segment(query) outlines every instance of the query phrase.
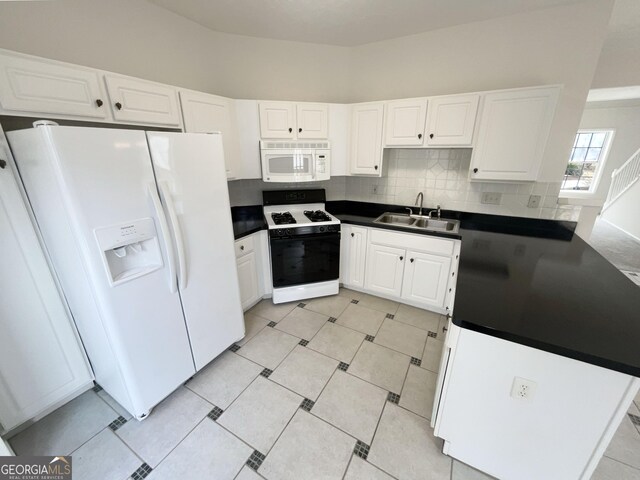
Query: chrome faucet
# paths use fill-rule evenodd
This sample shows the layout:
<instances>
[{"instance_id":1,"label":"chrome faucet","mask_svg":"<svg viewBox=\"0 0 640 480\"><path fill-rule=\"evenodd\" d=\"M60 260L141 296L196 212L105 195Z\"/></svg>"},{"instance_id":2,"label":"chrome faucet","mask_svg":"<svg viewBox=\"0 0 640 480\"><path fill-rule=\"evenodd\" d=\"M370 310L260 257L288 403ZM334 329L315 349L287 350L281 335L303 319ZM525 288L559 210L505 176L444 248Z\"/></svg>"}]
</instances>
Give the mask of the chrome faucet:
<instances>
[{"instance_id":1,"label":"chrome faucet","mask_svg":"<svg viewBox=\"0 0 640 480\"><path fill-rule=\"evenodd\" d=\"M428 216L429 218L433 218L432 215L435 211L437 214L437 219L440 219L441 217L441 208L439 204L438 204L436 209L434 210L429 211Z\"/></svg>"},{"instance_id":2,"label":"chrome faucet","mask_svg":"<svg viewBox=\"0 0 640 480\"><path fill-rule=\"evenodd\" d=\"M420 200L419 207L419 215L422 216L423 204L423 199L424 197L422 192L419 192L416 198L415 204L417 207L418 203L418 199Z\"/></svg>"}]
</instances>

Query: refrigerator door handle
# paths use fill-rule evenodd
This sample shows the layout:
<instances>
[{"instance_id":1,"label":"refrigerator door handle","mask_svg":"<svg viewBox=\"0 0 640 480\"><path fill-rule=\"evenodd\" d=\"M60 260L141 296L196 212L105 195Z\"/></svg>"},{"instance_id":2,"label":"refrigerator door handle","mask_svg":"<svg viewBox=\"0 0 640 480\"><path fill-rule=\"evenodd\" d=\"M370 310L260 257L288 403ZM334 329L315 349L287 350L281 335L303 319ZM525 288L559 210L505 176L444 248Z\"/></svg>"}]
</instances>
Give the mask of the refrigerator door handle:
<instances>
[{"instance_id":1,"label":"refrigerator door handle","mask_svg":"<svg viewBox=\"0 0 640 480\"><path fill-rule=\"evenodd\" d=\"M162 199L166 205L168 214L173 230L176 249L178 258L179 274L179 286L181 290L187 287L187 269L183 235L173 200L166 182L159 182L159 187Z\"/></svg>"},{"instance_id":2,"label":"refrigerator door handle","mask_svg":"<svg viewBox=\"0 0 640 480\"><path fill-rule=\"evenodd\" d=\"M157 216L161 232L164 239L168 258L169 278L169 285L171 293L177 293L177 279L175 263L175 256L172 238L170 233L165 214L163 209L157 192L155 183L150 183L148 186L148 192Z\"/></svg>"}]
</instances>

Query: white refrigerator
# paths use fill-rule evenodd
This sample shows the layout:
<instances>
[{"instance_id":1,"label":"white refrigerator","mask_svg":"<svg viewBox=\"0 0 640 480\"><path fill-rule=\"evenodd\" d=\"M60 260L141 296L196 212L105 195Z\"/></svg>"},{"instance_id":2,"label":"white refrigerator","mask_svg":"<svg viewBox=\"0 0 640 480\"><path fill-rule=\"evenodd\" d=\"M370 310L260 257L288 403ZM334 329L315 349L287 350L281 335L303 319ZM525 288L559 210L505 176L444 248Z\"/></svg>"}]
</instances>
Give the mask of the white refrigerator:
<instances>
[{"instance_id":1,"label":"white refrigerator","mask_svg":"<svg viewBox=\"0 0 640 480\"><path fill-rule=\"evenodd\" d=\"M221 137L217 134L168 133L81 127L42 126L31 129L11 132L7 135L47 250L78 328L98 383L139 420L145 418L154 406L234 342L244 337L244 323L237 278L231 217Z\"/></svg>"}]
</instances>

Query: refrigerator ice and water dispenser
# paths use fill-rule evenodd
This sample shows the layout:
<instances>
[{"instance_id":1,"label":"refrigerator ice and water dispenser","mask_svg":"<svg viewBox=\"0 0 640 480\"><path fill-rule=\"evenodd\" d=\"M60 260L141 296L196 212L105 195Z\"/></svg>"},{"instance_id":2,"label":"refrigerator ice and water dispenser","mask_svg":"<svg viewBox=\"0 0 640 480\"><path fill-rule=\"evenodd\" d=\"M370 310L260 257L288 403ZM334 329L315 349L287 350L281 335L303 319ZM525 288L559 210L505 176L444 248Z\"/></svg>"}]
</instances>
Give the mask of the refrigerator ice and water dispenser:
<instances>
[{"instance_id":1,"label":"refrigerator ice and water dispenser","mask_svg":"<svg viewBox=\"0 0 640 480\"><path fill-rule=\"evenodd\" d=\"M94 231L99 246L110 285L114 286L150 273L163 267L162 256L153 219L149 217L108 227L99 228Z\"/></svg>"}]
</instances>

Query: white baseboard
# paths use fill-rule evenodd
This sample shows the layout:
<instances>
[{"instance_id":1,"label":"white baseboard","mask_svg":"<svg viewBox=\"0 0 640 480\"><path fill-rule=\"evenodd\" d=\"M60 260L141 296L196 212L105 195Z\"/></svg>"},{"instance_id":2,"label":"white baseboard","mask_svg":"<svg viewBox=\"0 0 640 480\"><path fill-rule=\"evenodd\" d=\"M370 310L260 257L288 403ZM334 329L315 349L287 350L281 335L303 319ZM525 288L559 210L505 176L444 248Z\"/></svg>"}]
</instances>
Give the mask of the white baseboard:
<instances>
[{"instance_id":1,"label":"white baseboard","mask_svg":"<svg viewBox=\"0 0 640 480\"><path fill-rule=\"evenodd\" d=\"M605 218L601 216L600 215L600 220L605 222L609 225L615 228L621 232L631 237L635 240L639 242L640 242L640 238L635 235L634 235L615 224L609 221Z\"/></svg>"}]
</instances>

